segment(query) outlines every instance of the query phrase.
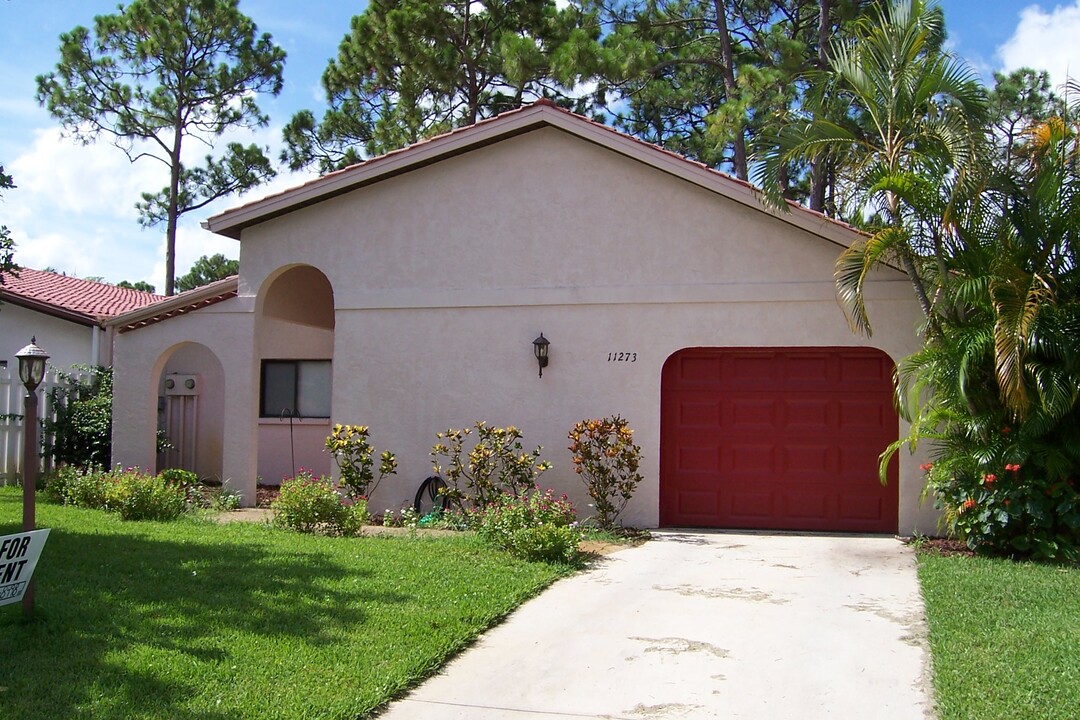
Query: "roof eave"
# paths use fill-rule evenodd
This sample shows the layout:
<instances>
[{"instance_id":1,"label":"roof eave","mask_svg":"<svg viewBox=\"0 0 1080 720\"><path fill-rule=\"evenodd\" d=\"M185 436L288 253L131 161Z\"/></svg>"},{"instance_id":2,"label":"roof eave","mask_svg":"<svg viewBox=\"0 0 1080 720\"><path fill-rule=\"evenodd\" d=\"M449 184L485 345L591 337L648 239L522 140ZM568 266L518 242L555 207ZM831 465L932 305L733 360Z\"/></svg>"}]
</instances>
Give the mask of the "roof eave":
<instances>
[{"instance_id":1,"label":"roof eave","mask_svg":"<svg viewBox=\"0 0 1080 720\"><path fill-rule=\"evenodd\" d=\"M858 230L790 202L786 211L771 211L761 200L760 191L751 184L717 171L705 165L544 102L540 102L453 131L330 174L283 192L213 216L202 224L206 230L238 240L243 230L254 225L376 182L542 127L553 127L626 156L816 235L845 248L861 235Z\"/></svg>"},{"instance_id":2,"label":"roof eave","mask_svg":"<svg viewBox=\"0 0 1080 720\"><path fill-rule=\"evenodd\" d=\"M0 289L0 302L5 302L60 319L89 327L104 327L106 318L83 313L54 305L47 302L14 294L7 290Z\"/></svg>"},{"instance_id":3,"label":"roof eave","mask_svg":"<svg viewBox=\"0 0 1080 720\"><path fill-rule=\"evenodd\" d=\"M158 322L178 314L184 314L189 311L233 297L238 293L239 276L232 276L131 311L114 316L105 322L105 326L117 328L122 332Z\"/></svg>"}]
</instances>

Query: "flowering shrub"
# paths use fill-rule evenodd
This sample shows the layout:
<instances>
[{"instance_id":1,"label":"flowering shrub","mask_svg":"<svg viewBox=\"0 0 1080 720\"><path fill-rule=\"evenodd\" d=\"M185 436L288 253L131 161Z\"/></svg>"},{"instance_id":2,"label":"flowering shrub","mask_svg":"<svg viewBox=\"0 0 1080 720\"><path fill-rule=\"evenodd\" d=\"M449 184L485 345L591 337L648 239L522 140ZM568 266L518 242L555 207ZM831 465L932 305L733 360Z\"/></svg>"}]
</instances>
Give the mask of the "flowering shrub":
<instances>
[{"instance_id":1,"label":"flowering shrub","mask_svg":"<svg viewBox=\"0 0 1080 720\"><path fill-rule=\"evenodd\" d=\"M286 479L282 482L278 496L270 506L275 512L273 523L278 526L300 532L311 533L318 531L339 535L356 535L370 519L366 498L343 498L328 478L317 478L311 473L301 468L295 477Z\"/></svg>"},{"instance_id":2,"label":"flowering shrub","mask_svg":"<svg viewBox=\"0 0 1080 720\"><path fill-rule=\"evenodd\" d=\"M586 420L576 424L569 433L570 445L575 472L582 476L596 512L595 521L600 528L607 530L612 529L642 479L639 469L641 448L633 443L633 433L626 420L617 416Z\"/></svg>"},{"instance_id":3,"label":"flowering shrub","mask_svg":"<svg viewBox=\"0 0 1080 720\"><path fill-rule=\"evenodd\" d=\"M921 466L927 476L927 486L934 491L940 509L945 511L944 519L950 531L963 538L972 549L1049 561L1080 561L1080 489L1075 478L1053 479L1045 468L1021 463L993 463L961 462L955 456Z\"/></svg>"},{"instance_id":4,"label":"flowering shrub","mask_svg":"<svg viewBox=\"0 0 1080 720\"><path fill-rule=\"evenodd\" d=\"M381 480L390 475L396 474L397 464L395 455L389 451L381 452L378 478L374 477L374 450L369 439L370 432L368 426L335 424L333 431L326 439L325 446L332 456L340 471L340 480L353 498L368 497L374 492Z\"/></svg>"},{"instance_id":5,"label":"flowering shrub","mask_svg":"<svg viewBox=\"0 0 1080 720\"><path fill-rule=\"evenodd\" d=\"M475 422L477 440L472 450L465 452L465 441L472 431L470 427L459 430L451 429L437 434L438 442L431 450L434 472L446 479L447 487L442 492L451 503L464 510L470 502L477 507L483 507L504 493L516 497L521 496L534 487L540 475L552 467L550 462L540 460L541 446L528 453L523 450L521 430L512 426L501 428L488 426L484 421Z\"/></svg>"},{"instance_id":6,"label":"flowering shrub","mask_svg":"<svg viewBox=\"0 0 1080 720\"><path fill-rule=\"evenodd\" d=\"M482 508L473 511L478 537L509 552L516 557L532 561L557 562L572 562L578 557L578 545L581 535L577 528L576 512L566 495L556 498L550 489L543 492L536 486L531 493L518 496L502 494Z\"/></svg>"},{"instance_id":7,"label":"flowering shrub","mask_svg":"<svg viewBox=\"0 0 1080 720\"><path fill-rule=\"evenodd\" d=\"M187 510L187 494L182 486L167 481L161 476L150 476L136 472L125 471L114 476L113 481L108 484L106 495L106 509L117 512L124 520L150 520L163 521L174 520Z\"/></svg>"},{"instance_id":8,"label":"flowering shrub","mask_svg":"<svg viewBox=\"0 0 1080 720\"><path fill-rule=\"evenodd\" d=\"M150 476L135 468L118 468L108 471L94 471L80 473L71 468L62 468L46 482L46 497L52 500L86 508L101 509L118 513L125 520L174 520L188 508L186 489L160 476Z\"/></svg>"}]
</instances>

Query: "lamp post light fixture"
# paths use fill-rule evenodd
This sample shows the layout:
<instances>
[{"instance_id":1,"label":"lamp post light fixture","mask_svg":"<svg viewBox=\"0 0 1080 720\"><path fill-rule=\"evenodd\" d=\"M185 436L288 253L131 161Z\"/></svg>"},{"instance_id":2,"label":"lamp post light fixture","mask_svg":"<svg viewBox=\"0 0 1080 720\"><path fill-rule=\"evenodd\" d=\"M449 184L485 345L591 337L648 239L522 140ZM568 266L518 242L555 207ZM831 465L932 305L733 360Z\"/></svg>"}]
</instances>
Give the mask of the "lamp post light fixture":
<instances>
[{"instance_id":1,"label":"lamp post light fixture","mask_svg":"<svg viewBox=\"0 0 1080 720\"><path fill-rule=\"evenodd\" d=\"M548 353L550 342L544 336L542 332L540 336L533 341L534 349L534 353L538 363L539 369L539 377L542 377L543 369L548 366L549 357Z\"/></svg>"},{"instance_id":2,"label":"lamp post light fixture","mask_svg":"<svg viewBox=\"0 0 1080 720\"><path fill-rule=\"evenodd\" d=\"M22 528L25 533L35 530L35 490L38 458L37 445L38 400L36 390L44 378L48 353L36 344L36 337L32 337L31 344L23 348L16 354L19 364L19 376L28 393L24 401L22 474L23 488L23 517ZM34 584L31 578L22 601L24 616L32 616L34 599L33 593Z\"/></svg>"}]
</instances>

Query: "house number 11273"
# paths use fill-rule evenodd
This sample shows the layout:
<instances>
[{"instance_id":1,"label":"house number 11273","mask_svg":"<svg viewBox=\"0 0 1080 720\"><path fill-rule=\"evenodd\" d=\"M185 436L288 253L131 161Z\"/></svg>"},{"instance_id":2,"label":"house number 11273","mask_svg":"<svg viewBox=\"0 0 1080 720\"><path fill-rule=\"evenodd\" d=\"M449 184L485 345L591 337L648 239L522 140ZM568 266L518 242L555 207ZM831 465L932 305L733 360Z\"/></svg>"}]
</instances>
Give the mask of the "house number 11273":
<instances>
[{"instance_id":1,"label":"house number 11273","mask_svg":"<svg viewBox=\"0 0 1080 720\"><path fill-rule=\"evenodd\" d=\"M608 352L608 362L636 362L637 358L637 352Z\"/></svg>"}]
</instances>

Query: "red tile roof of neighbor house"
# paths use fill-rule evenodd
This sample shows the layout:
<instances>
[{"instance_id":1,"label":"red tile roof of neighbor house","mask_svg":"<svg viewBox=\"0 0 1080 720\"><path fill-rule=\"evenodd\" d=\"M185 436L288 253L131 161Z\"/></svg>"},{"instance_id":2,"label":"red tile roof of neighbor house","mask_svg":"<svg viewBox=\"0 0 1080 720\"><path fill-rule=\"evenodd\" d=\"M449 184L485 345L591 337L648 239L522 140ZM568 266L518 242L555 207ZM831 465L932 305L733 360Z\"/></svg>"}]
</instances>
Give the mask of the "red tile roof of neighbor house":
<instances>
[{"instance_id":1,"label":"red tile roof of neighbor house","mask_svg":"<svg viewBox=\"0 0 1080 720\"><path fill-rule=\"evenodd\" d=\"M3 283L0 287L0 301L8 302L86 325L103 325L106 320L119 314L149 305L162 300L162 296L143 291L123 288L108 284L30 268L22 268L17 274L3 273Z\"/></svg>"}]
</instances>

